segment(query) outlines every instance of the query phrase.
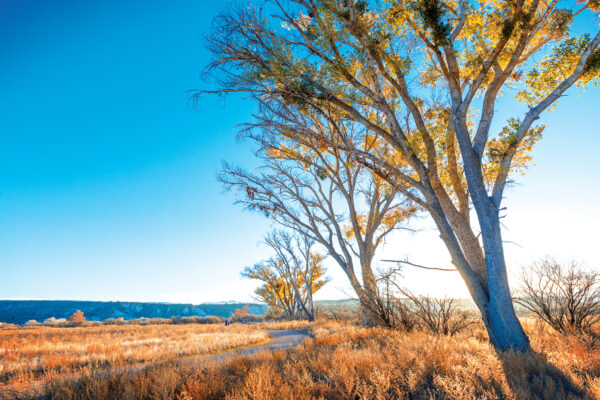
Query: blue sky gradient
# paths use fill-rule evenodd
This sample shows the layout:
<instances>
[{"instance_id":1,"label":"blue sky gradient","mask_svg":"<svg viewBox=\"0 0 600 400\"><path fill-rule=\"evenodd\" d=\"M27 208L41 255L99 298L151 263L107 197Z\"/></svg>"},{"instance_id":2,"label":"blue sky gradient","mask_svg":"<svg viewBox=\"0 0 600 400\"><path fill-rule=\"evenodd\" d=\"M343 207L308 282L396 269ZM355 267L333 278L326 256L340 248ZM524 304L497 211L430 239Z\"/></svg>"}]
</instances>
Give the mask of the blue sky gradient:
<instances>
[{"instance_id":1,"label":"blue sky gradient","mask_svg":"<svg viewBox=\"0 0 600 400\"><path fill-rule=\"evenodd\" d=\"M251 148L235 139L235 125L247 120L254 106L240 98L203 98L194 110L187 91L204 85L199 74L210 58L201 40L224 1L64 1L5 0L0 3L0 267L0 298L34 298L100 300L192 301L248 300L254 284L239 278L241 268L268 255L266 249L257 245L270 224L262 217L240 211L231 194L224 195L215 177L224 159L249 167L255 163ZM558 110L543 116L548 127L535 155L536 165L508 195L507 237L523 246L507 250L509 261L515 265L546 253L578 258L598 267L600 258L595 251L600 200L600 166L599 89L579 94L575 88L560 102ZM416 261L448 264L448 256L433 231L412 237L397 236L387 241L382 258L411 256ZM320 297L341 297L347 285L333 263L329 271L334 280ZM432 281L428 275L412 271L406 277L415 283ZM464 286L455 275L450 293L465 296Z\"/></svg>"}]
</instances>

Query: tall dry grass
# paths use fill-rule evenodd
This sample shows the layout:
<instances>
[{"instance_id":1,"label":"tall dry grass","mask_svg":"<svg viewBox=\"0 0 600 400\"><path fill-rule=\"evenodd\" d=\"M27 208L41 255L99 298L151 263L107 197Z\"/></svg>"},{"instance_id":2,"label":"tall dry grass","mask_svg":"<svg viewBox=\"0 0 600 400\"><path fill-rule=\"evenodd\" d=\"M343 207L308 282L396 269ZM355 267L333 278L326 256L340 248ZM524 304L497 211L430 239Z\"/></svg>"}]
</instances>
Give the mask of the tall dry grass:
<instances>
[{"instance_id":1,"label":"tall dry grass","mask_svg":"<svg viewBox=\"0 0 600 400\"><path fill-rule=\"evenodd\" d=\"M186 324L184 325L107 325L87 327L62 328L50 327L35 327L0 329L0 391L3 385L25 384L31 381L53 377L88 369L103 369L120 367L148 362L159 362L178 357L184 357L222 351L264 341L269 337L265 331L242 325L233 326Z\"/></svg>"},{"instance_id":2,"label":"tall dry grass","mask_svg":"<svg viewBox=\"0 0 600 400\"><path fill-rule=\"evenodd\" d=\"M251 356L230 358L222 361L200 361L191 365L172 361L135 372L96 373L90 370L77 380L50 380L37 395L51 399L168 399L183 400L202 399L253 400L282 399L545 399L561 399L600 398L600 349L596 340L588 336L562 336L544 325L525 320L525 327L532 340L535 353L524 355L510 352L498 354L489 346L484 328L477 326L452 338L421 332L406 333L379 328L368 328L332 321L321 321L312 325L305 323L261 324L247 329L281 328L286 329L310 329L313 337L295 349L288 351L264 352Z\"/></svg>"},{"instance_id":3,"label":"tall dry grass","mask_svg":"<svg viewBox=\"0 0 600 400\"><path fill-rule=\"evenodd\" d=\"M78 379L63 379L59 373L46 375L46 383L24 397L56 399L225 399L229 400L252 399L554 399L600 399L600 350L597 340L590 336L563 336L545 325L528 320L524 324L536 352L525 355L510 352L498 354L489 346L484 328L476 326L456 336L450 337L421 332L406 333L379 328L368 328L336 321L267 323L250 326L174 326L144 327L150 331L127 331L87 328L87 332L77 332L61 337L68 330L30 331L27 335L47 335L47 344L52 348L52 335L58 335L59 348L73 338L81 344L95 336L138 342L141 350L148 339L163 339L165 344L173 342L173 348L188 348L197 334L208 333L217 336L226 329L233 328L228 332L247 336L267 329L310 330L313 337L291 351L263 352L252 356L234 357L220 361L198 360L182 363L172 356L162 358L163 362L143 369L114 369L109 373L92 368L83 369ZM3 396L10 399L15 393L6 391Z\"/></svg>"}]
</instances>

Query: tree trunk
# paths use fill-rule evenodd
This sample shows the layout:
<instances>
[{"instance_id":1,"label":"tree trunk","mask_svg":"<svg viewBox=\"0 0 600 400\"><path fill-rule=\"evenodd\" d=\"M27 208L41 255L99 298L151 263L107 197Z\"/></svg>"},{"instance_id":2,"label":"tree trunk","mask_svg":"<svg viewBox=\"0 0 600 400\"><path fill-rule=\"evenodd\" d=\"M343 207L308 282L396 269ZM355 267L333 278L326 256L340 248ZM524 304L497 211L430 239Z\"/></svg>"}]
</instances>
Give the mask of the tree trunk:
<instances>
[{"instance_id":1,"label":"tree trunk","mask_svg":"<svg viewBox=\"0 0 600 400\"><path fill-rule=\"evenodd\" d=\"M453 229L432 190L429 197L430 213L440 232L441 237L450 253L453 262L465 282L470 293L480 312L491 342L494 347L500 350L512 349L525 351L530 349L529 341L515 313L507 278L499 220L493 213L489 214L489 208L487 217L477 212L483 236L487 282L481 281L481 275L476 272L483 268L471 265L465 256L463 247L464 243L459 243L457 232ZM479 244L473 242L472 247Z\"/></svg>"},{"instance_id":2,"label":"tree trunk","mask_svg":"<svg viewBox=\"0 0 600 400\"><path fill-rule=\"evenodd\" d=\"M381 312L379 308L380 304L376 278L371 267L372 256L367 255L361 264L361 269L363 284L363 290L365 298L363 306L365 308L365 320L366 324L371 326L383 323L385 325L389 326L389 322ZM373 252L369 251L369 255Z\"/></svg>"},{"instance_id":3,"label":"tree trunk","mask_svg":"<svg viewBox=\"0 0 600 400\"><path fill-rule=\"evenodd\" d=\"M485 270L487 277L487 292L488 300L486 304L481 304L481 298L475 300L482 313L482 317L489 335L491 342L497 350L506 350L510 349L525 351L530 350L529 340L522 327L516 315L508 283L507 273L503 249L498 207L489 195L484 182L480 156L474 150L471 142L465 116L453 109L453 123L463 160L463 164L470 195L478 220L482 235L485 260ZM453 103L460 105L460 99L453 99Z\"/></svg>"},{"instance_id":4,"label":"tree trunk","mask_svg":"<svg viewBox=\"0 0 600 400\"><path fill-rule=\"evenodd\" d=\"M375 297L372 297L376 294L368 293L365 289L364 285L361 285L353 271L348 268L344 268L344 272L345 272L356 294L357 294L361 310L362 310L364 320L366 325L374 325L376 321L373 315L373 307L375 303Z\"/></svg>"},{"instance_id":5,"label":"tree trunk","mask_svg":"<svg viewBox=\"0 0 600 400\"><path fill-rule=\"evenodd\" d=\"M491 329L490 340L495 347L501 350L511 349L525 351L530 349L529 340L523 329L519 320L516 315L509 287L499 219L492 216L480 218L485 254L489 296L488 311Z\"/></svg>"}]
</instances>

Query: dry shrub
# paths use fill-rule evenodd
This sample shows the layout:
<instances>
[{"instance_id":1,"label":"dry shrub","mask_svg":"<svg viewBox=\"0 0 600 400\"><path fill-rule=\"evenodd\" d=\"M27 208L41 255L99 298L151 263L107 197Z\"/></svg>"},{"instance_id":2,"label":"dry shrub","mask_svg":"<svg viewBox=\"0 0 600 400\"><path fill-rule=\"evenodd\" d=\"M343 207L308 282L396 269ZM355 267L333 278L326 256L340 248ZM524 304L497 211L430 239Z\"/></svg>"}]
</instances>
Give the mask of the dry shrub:
<instances>
[{"instance_id":1,"label":"dry shrub","mask_svg":"<svg viewBox=\"0 0 600 400\"><path fill-rule=\"evenodd\" d=\"M600 320L600 271L585 269L574 261L567 264L562 264L551 258L545 258L523 269L521 276L521 285L516 294L516 302L561 333L584 332L590 332L593 325Z\"/></svg>"},{"instance_id":2,"label":"dry shrub","mask_svg":"<svg viewBox=\"0 0 600 400\"><path fill-rule=\"evenodd\" d=\"M367 325L374 325L378 324L393 329L398 329L409 332L418 327L418 319L413 309L408 306L404 300L398 297L398 293L402 293L400 287L397 281L399 274L399 269L392 269L386 272L382 272L377 279L377 288L375 296L362 301L361 304L367 318Z\"/></svg>"},{"instance_id":3,"label":"dry shrub","mask_svg":"<svg viewBox=\"0 0 600 400\"><path fill-rule=\"evenodd\" d=\"M103 321L104 324L107 325L120 325L125 323L125 321L123 317L119 317L117 318L108 318Z\"/></svg>"},{"instance_id":4,"label":"dry shrub","mask_svg":"<svg viewBox=\"0 0 600 400\"><path fill-rule=\"evenodd\" d=\"M377 288L376 295L366 301L362 300L361 304L367 317L368 325L379 325L408 332L415 330L427 330L435 334L454 335L468 328L475 323L476 319L466 311L459 307L456 299L445 297L440 298L416 295L406 288L401 287L399 280L401 276L401 268L392 268L380 273L377 279Z\"/></svg>"},{"instance_id":5,"label":"dry shrub","mask_svg":"<svg viewBox=\"0 0 600 400\"><path fill-rule=\"evenodd\" d=\"M334 399L356 398L370 399L555 399L600 398L600 351L597 340L589 335L565 336L532 319L525 319L523 323L536 353L525 355L507 352L498 356L487 342L483 328L477 325L453 336L434 335L423 331L405 332L381 328L365 328L354 324L323 320L313 324L297 321L263 323L253 326L237 325L232 327L191 325L143 326L105 326L100 329L151 329L162 335L173 335L172 330L199 328L212 330L232 329L248 332L266 329L305 330L314 336L292 351L263 352L249 357L236 357L220 361L175 362L175 355L164 358L162 363L140 370L118 367L106 372L96 367L83 368L81 379L69 379L57 369L45 376L48 382L40 394L50 399L119 399L152 398L185 400L200 399L307 399L311 398ZM73 340L71 336L64 336L70 328L20 328L20 334L3 337L0 348L28 349L22 345L27 332L55 332L63 340ZM84 350L90 353L114 352L118 350L90 343ZM66 362L62 354L47 362L60 366ZM98 335L95 328L75 328ZM1 366L9 359L0 351ZM21 379L35 379L35 375L21 374ZM126 331L115 333L115 337L122 337ZM20 358L24 355L11 353L13 357ZM185 331L179 336L185 341ZM28 353L27 357L35 357L35 353Z\"/></svg>"},{"instance_id":6,"label":"dry shrub","mask_svg":"<svg viewBox=\"0 0 600 400\"><path fill-rule=\"evenodd\" d=\"M421 329L428 330L432 333L452 336L468 328L476 323L477 319L472 315L458 306L456 299L444 297L417 296L405 290L404 293L407 298L407 307L411 310L415 320L415 325L420 327Z\"/></svg>"},{"instance_id":7,"label":"dry shrub","mask_svg":"<svg viewBox=\"0 0 600 400\"><path fill-rule=\"evenodd\" d=\"M355 308L350 306L331 306L329 307L323 307L322 309L318 309L317 316L317 320L330 320L334 321L338 323L349 324L358 324L362 322L359 314Z\"/></svg>"},{"instance_id":8,"label":"dry shrub","mask_svg":"<svg viewBox=\"0 0 600 400\"><path fill-rule=\"evenodd\" d=\"M264 317L260 315L252 314L249 312L249 308L246 304L243 308L234 310L234 311L230 317L231 322L244 323L250 323L263 321Z\"/></svg>"},{"instance_id":9,"label":"dry shrub","mask_svg":"<svg viewBox=\"0 0 600 400\"><path fill-rule=\"evenodd\" d=\"M70 322L85 322L86 320L83 312L79 310L78 310L75 312L70 316L69 316L67 320Z\"/></svg>"},{"instance_id":10,"label":"dry shrub","mask_svg":"<svg viewBox=\"0 0 600 400\"><path fill-rule=\"evenodd\" d=\"M174 324L190 324L194 323L199 324L221 324L225 323L225 318L220 317L216 316L208 316L204 317L200 316L183 316L181 317L172 317L170 321Z\"/></svg>"}]
</instances>

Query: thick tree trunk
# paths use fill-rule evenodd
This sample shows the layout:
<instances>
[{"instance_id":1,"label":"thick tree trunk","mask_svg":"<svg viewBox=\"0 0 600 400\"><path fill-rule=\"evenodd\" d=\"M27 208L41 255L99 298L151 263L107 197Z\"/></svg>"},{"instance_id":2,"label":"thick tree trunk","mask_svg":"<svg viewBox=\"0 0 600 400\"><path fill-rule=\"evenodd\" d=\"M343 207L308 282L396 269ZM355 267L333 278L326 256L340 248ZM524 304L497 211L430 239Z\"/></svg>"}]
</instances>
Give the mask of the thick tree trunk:
<instances>
[{"instance_id":1,"label":"thick tree trunk","mask_svg":"<svg viewBox=\"0 0 600 400\"><path fill-rule=\"evenodd\" d=\"M376 300L378 295L377 286L377 281L374 273L371 267L371 263L372 257L368 256L361 262L361 269L364 292L371 300Z\"/></svg>"},{"instance_id":2,"label":"thick tree trunk","mask_svg":"<svg viewBox=\"0 0 600 400\"><path fill-rule=\"evenodd\" d=\"M530 349L529 341L515 313L509 288L503 252L503 247L500 229L499 219L494 217L493 213L488 215L487 219L478 212L478 216L483 236L487 282L483 281L477 271L481 270L484 266L472 266L465 255L464 240L469 235L462 235L463 241L459 241L457 232L449 222L444 211L432 190L429 194L430 212L440 232L441 237L450 253L453 262L465 282L470 293L480 312L491 342L496 349L503 350L512 349L525 351ZM475 236L471 235L474 241L471 246L479 245Z\"/></svg>"},{"instance_id":3,"label":"thick tree trunk","mask_svg":"<svg viewBox=\"0 0 600 400\"><path fill-rule=\"evenodd\" d=\"M463 160L464 170L472 202L477 215L483 241L485 264L485 270L487 278L486 292L489 300L483 304L480 298L475 300L482 313L482 317L489 335L491 342L497 350L511 349L525 351L530 349L529 339L525 333L515 312L509 287L501 234L498 207L489 195L483 177L480 154L476 153L470 140L465 114L459 112L461 102L460 93L456 92L453 101L459 109L453 109L453 123Z\"/></svg>"},{"instance_id":4,"label":"thick tree trunk","mask_svg":"<svg viewBox=\"0 0 600 400\"><path fill-rule=\"evenodd\" d=\"M487 218L480 218L485 253L489 296L488 311L491 328L490 339L493 345L500 350L512 349L525 351L530 349L529 340L523 329L519 320L516 315L509 286L499 220L492 215Z\"/></svg>"},{"instance_id":5,"label":"thick tree trunk","mask_svg":"<svg viewBox=\"0 0 600 400\"><path fill-rule=\"evenodd\" d=\"M374 310L376 292L367 289L364 284L361 284L358 280L353 270L343 267L343 269L349 280L353 289L358 297L359 303L363 314L363 318L366 325L376 325L377 319L373 314L373 308ZM373 275L373 281L375 279Z\"/></svg>"},{"instance_id":6,"label":"thick tree trunk","mask_svg":"<svg viewBox=\"0 0 600 400\"><path fill-rule=\"evenodd\" d=\"M378 289L377 288L377 283L375 275L372 270L370 261L366 261L361 265L363 283L364 293L366 298L364 306L366 308L366 323L369 325L377 325L382 324L389 327L390 322L385 313L382 313Z\"/></svg>"}]
</instances>

